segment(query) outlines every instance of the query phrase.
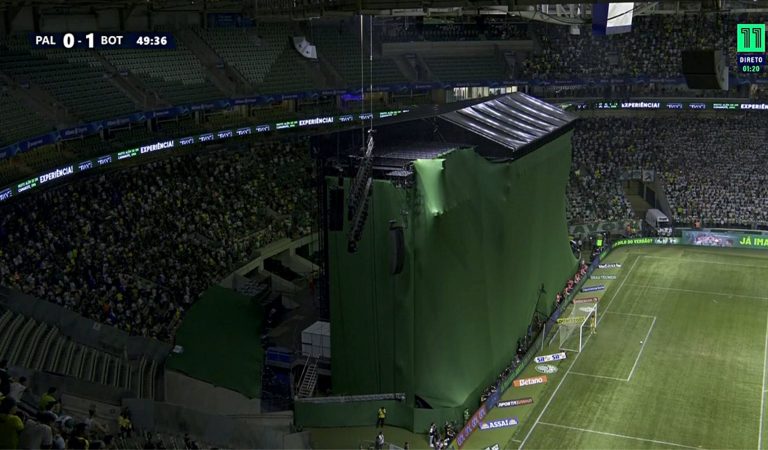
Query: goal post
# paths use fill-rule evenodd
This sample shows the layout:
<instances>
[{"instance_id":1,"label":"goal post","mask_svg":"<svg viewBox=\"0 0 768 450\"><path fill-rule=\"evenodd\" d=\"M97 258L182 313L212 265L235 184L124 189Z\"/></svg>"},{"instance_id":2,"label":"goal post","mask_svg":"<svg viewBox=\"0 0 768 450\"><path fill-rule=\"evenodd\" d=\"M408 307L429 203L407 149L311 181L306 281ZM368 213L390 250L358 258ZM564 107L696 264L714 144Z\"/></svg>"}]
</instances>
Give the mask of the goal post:
<instances>
[{"instance_id":1,"label":"goal post","mask_svg":"<svg viewBox=\"0 0 768 450\"><path fill-rule=\"evenodd\" d=\"M585 343L589 336L595 332L598 322L598 307L597 303L589 304L575 305L570 317L562 319L558 329L559 339L559 346L561 350L575 352L581 352Z\"/></svg>"}]
</instances>

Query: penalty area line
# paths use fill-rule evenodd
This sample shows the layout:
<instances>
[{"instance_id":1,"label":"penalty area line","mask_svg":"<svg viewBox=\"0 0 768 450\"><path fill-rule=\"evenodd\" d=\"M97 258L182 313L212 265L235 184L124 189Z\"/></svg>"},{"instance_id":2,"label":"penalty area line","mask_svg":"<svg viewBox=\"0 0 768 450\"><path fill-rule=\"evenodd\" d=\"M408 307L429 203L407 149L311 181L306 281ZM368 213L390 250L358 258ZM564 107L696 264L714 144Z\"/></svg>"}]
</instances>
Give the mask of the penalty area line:
<instances>
[{"instance_id":1,"label":"penalty area line","mask_svg":"<svg viewBox=\"0 0 768 450\"><path fill-rule=\"evenodd\" d=\"M591 433L627 439L658 444L691 449L699 450L701 447L694 447L665 441L641 438L625 435L615 433L605 432L582 428L562 425L545 422L539 422L540 424L553 427L578 431L582 432Z\"/></svg>"},{"instance_id":2,"label":"penalty area line","mask_svg":"<svg viewBox=\"0 0 768 450\"><path fill-rule=\"evenodd\" d=\"M629 379L613 377L597 375L578 372L571 371L570 374L574 375L590 377L602 379L606 379L618 381L627 382L628 380Z\"/></svg>"},{"instance_id":3,"label":"penalty area line","mask_svg":"<svg viewBox=\"0 0 768 450\"><path fill-rule=\"evenodd\" d=\"M653 320L645 337L643 341L639 352L637 356L634 364L626 381L630 381L638 364L641 355L647 342L651 332L656 322L656 317L653 317Z\"/></svg>"},{"instance_id":4,"label":"penalty area line","mask_svg":"<svg viewBox=\"0 0 768 450\"><path fill-rule=\"evenodd\" d=\"M610 311L608 312L603 313L605 314L609 314L622 315L636 317L642 317L651 319L655 319L657 317L655 316L641 314L627 313Z\"/></svg>"},{"instance_id":5,"label":"penalty area line","mask_svg":"<svg viewBox=\"0 0 768 450\"><path fill-rule=\"evenodd\" d=\"M768 300L768 297L756 296L745 295L720 292L704 291L685 289L668 287L639 284L628 284L628 286L633 287L638 287L661 290L673 291L691 293L705 295L709 295L729 297L746 298L750 299L763 300Z\"/></svg>"}]
</instances>

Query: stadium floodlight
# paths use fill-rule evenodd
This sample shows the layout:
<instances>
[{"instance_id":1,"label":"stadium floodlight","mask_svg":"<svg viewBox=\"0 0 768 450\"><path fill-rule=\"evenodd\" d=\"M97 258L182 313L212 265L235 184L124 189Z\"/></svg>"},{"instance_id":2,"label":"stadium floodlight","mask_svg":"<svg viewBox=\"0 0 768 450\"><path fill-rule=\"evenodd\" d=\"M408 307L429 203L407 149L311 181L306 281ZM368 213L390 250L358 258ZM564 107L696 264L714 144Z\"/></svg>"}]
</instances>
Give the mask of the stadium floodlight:
<instances>
[{"instance_id":1,"label":"stadium floodlight","mask_svg":"<svg viewBox=\"0 0 768 450\"><path fill-rule=\"evenodd\" d=\"M571 316L560 322L556 335L560 335L559 348L564 351L581 352L588 336L596 331L598 320L598 303L590 305L574 305Z\"/></svg>"}]
</instances>

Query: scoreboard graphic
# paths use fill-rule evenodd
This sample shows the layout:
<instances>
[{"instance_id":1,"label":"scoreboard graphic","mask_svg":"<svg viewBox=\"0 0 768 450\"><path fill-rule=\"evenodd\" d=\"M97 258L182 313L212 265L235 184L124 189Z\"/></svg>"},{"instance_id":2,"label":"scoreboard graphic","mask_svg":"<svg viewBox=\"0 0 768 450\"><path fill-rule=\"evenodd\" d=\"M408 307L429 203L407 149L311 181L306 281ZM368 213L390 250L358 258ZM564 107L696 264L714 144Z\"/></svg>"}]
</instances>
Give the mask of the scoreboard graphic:
<instances>
[{"instance_id":1,"label":"scoreboard graphic","mask_svg":"<svg viewBox=\"0 0 768 450\"><path fill-rule=\"evenodd\" d=\"M766 41L765 24L738 24L736 32L737 34L737 55L739 70L740 73L760 73L765 71L765 63L766 57L765 53Z\"/></svg>"}]
</instances>

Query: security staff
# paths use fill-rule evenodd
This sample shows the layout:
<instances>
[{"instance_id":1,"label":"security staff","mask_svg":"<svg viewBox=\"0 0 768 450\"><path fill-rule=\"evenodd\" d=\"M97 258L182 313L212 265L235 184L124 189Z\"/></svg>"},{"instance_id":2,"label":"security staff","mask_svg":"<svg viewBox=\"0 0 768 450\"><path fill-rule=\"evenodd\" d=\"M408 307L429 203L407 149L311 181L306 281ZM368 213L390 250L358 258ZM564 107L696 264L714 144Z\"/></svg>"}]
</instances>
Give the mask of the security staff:
<instances>
[{"instance_id":1,"label":"security staff","mask_svg":"<svg viewBox=\"0 0 768 450\"><path fill-rule=\"evenodd\" d=\"M383 406L378 409L377 418L377 428L384 428L385 421L386 415L386 410Z\"/></svg>"}]
</instances>

